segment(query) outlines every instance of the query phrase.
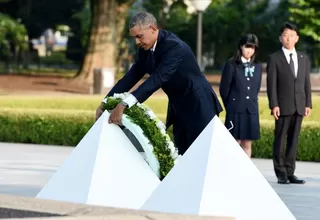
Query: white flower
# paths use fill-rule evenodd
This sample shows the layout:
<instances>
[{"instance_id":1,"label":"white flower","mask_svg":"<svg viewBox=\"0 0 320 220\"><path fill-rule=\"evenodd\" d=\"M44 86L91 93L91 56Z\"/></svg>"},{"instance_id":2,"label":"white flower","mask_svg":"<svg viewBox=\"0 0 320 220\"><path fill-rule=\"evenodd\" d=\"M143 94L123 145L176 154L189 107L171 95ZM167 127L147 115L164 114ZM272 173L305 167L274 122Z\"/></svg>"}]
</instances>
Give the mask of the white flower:
<instances>
[{"instance_id":1,"label":"white flower","mask_svg":"<svg viewBox=\"0 0 320 220\"><path fill-rule=\"evenodd\" d=\"M116 93L112 96L116 99L120 98L122 100L128 96L130 94L127 92L123 93Z\"/></svg>"},{"instance_id":2,"label":"white flower","mask_svg":"<svg viewBox=\"0 0 320 220\"><path fill-rule=\"evenodd\" d=\"M125 97L125 94L120 94L120 97L122 100L125 99L126 95Z\"/></svg>"},{"instance_id":3,"label":"white flower","mask_svg":"<svg viewBox=\"0 0 320 220\"><path fill-rule=\"evenodd\" d=\"M172 141L169 141L168 143L168 147L172 153L176 151L175 147Z\"/></svg>"},{"instance_id":4,"label":"white flower","mask_svg":"<svg viewBox=\"0 0 320 220\"><path fill-rule=\"evenodd\" d=\"M157 127L160 129L166 129L166 128L163 122L159 120L157 123Z\"/></svg>"},{"instance_id":5,"label":"white flower","mask_svg":"<svg viewBox=\"0 0 320 220\"><path fill-rule=\"evenodd\" d=\"M118 98L120 98L121 94L116 93L112 96L117 99Z\"/></svg>"},{"instance_id":6,"label":"white flower","mask_svg":"<svg viewBox=\"0 0 320 220\"><path fill-rule=\"evenodd\" d=\"M135 104L141 109L145 111L146 109L145 105L140 103Z\"/></svg>"},{"instance_id":7,"label":"white flower","mask_svg":"<svg viewBox=\"0 0 320 220\"><path fill-rule=\"evenodd\" d=\"M145 104L141 104L141 107L145 110L149 109Z\"/></svg>"},{"instance_id":8,"label":"white flower","mask_svg":"<svg viewBox=\"0 0 320 220\"><path fill-rule=\"evenodd\" d=\"M164 129L160 129L160 131L164 136L166 134L166 130Z\"/></svg>"},{"instance_id":9,"label":"white flower","mask_svg":"<svg viewBox=\"0 0 320 220\"><path fill-rule=\"evenodd\" d=\"M145 112L147 112L152 111L149 107L144 107Z\"/></svg>"},{"instance_id":10,"label":"white flower","mask_svg":"<svg viewBox=\"0 0 320 220\"><path fill-rule=\"evenodd\" d=\"M145 110L145 114L151 118L151 119L155 119L156 117L156 116L151 110L147 110L146 112Z\"/></svg>"}]
</instances>

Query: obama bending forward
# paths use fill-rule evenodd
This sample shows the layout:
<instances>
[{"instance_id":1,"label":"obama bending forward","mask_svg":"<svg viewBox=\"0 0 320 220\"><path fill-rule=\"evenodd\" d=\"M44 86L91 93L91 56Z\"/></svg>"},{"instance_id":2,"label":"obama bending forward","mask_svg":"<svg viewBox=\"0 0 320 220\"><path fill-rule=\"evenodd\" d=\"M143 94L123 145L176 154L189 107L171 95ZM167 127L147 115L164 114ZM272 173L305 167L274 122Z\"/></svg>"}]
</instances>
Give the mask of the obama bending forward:
<instances>
[{"instance_id":1,"label":"obama bending forward","mask_svg":"<svg viewBox=\"0 0 320 220\"><path fill-rule=\"evenodd\" d=\"M120 93L127 92L147 73L151 76L119 104L115 107L110 116L109 123L121 124L121 118L125 108L129 108L138 102L142 103L156 91L161 88L167 94L169 102L167 116L166 127L173 126L174 141L180 155L184 154L192 143L198 136L215 115L219 115L222 110L221 106L212 87L201 72L198 64L192 51L189 46L172 33L165 30L159 30L157 27L157 22L153 15L146 12L142 12L135 15L130 22L129 27L130 35L135 38L137 46L139 46L138 57L136 61L122 79L121 78L106 96L111 96L115 93ZM95 118L99 118L102 113L102 103L97 109Z\"/></svg>"}]
</instances>

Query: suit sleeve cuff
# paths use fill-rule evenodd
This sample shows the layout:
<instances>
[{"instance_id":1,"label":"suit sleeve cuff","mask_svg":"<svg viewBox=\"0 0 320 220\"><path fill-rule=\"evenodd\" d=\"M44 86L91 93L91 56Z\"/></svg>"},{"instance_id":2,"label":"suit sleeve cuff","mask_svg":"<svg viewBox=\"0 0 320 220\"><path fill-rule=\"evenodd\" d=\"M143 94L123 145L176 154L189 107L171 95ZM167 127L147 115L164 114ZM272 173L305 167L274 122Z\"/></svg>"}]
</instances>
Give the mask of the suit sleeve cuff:
<instances>
[{"instance_id":1,"label":"suit sleeve cuff","mask_svg":"<svg viewBox=\"0 0 320 220\"><path fill-rule=\"evenodd\" d=\"M128 105L128 109L129 108L136 104L138 101L134 95L130 94L125 98L124 97L123 102L127 104Z\"/></svg>"}]
</instances>

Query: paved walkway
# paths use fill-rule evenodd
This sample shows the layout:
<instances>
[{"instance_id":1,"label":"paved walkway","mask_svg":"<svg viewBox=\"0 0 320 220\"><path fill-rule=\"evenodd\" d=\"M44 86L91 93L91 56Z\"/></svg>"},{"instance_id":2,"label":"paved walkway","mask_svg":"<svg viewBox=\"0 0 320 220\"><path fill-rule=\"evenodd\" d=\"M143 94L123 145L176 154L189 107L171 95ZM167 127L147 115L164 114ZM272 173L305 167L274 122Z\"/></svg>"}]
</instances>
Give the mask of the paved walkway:
<instances>
[{"instance_id":1,"label":"paved walkway","mask_svg":"<svg viewBox=\"0 0 320 220\"><path fill-rule=\"evenodd\" d=\"M72 150L74 148L64 147L41 146L33 145L27 145L0 143L0 193L34 197L41 189L47 181ZM276 183L272 168L272 162L268 160L253 159L254 163L270 183L271 185L298 220L318 220L320 215L320 163L312 163L298 162L296 174L308 182L304 185L280 185Z\"/></svg>"}]
</instances>

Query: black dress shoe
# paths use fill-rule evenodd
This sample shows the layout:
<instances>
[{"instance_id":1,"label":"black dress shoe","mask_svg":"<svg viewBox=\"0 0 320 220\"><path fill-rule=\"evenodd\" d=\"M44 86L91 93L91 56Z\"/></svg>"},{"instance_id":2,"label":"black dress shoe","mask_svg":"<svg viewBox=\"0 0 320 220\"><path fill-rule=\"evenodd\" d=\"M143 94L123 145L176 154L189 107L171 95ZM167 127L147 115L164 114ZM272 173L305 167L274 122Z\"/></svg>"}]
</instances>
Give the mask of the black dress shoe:
<instances>
[{"instance_id":1,"label":"black dress shoe","mask_svg":"<svg viewBox=\"0 0 320 220\"><path fill-rule=\"evenodd\" d=\"M287 178L283 177L279 177L278 180L278 184L289 184L289 180Z\"/></svg>"},{"instance_id":2,"label":"black dress shoe","mask_svg":"<svg viewBox=\"0 0 320 220\"><path fill-rule=\"evenodd\" d=\"M303 180L299 179L295 176L294 175L292 176L288 176L288 179L290 183L295 184L303 184L306 182Z\"/></svg>"}]
</instances>

